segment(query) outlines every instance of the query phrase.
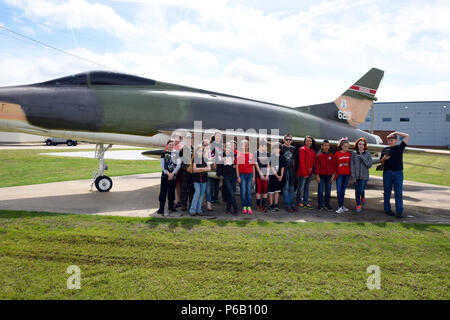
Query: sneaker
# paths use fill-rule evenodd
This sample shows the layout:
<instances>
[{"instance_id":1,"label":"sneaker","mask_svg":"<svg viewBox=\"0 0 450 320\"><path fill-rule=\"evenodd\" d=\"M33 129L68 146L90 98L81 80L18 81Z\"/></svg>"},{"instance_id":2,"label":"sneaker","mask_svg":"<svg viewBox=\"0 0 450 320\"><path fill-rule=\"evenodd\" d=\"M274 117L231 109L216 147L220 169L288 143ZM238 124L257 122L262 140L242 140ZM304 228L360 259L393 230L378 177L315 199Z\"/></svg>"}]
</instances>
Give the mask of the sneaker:
<instances>
[{"instance_id":1,"label":"sneaker","mask_svg":"<svg viewBox=\"0 0 450 320\"><path fill-rule=\"evenodd\" d=\"M302 203L300 203L296 206L302 209L304 208L304 204Z\"/></svg>"},{"instance_id":2,"label":"sneaker","mask_svg":"<svg viewBox=\"0 0 450 320\"><path fill-rule=\"evenodd\" d=\"M327 205L329 206L326 206L327 210L329 211L333 211L334 210L331 206Z\"/></svg>"},{"instance_id":3,"label":"sneaker","mask_svg":"<svg viewBox=\"0 0 450 320\"><path fill-rule=\"evenodd\" d=\"M363 206L366 204L366 198L365 197L361 197L361 202Z\"/></svg>"},{"instance_id":4,"label":"sneaker","mask_svg":"<svg viewBox=\"0 0 450 320\"><path fill-rule=\"evenodd\" d=\"M321 211L325 208L321 206L317 206L319 207L316 207L316 208L317 211Z\"/></svg>"},{"instance_id":5,"label":"sneaker","mask_svg":"<svg viewBox=\"0 0 450 320\"><path fill-rule=\"evenodd\" d=\"M305 205L304 208L309 209L313 209L313 208L309 203Z\"/></svg>"},{"instance_id":6,"label":"sneaker","mask_svg":"<svg viewBox=\"0 0 450 320\"><path fill-rule=\"evenodd\" d=\"M279 212L280 210L277 204L274 208L275 213L276 212Z\"/></svg>"},{"instance_id":7,"label":"sneaker","mask_svg":"<svg viewBox=\"0 0 450 320\"><path fill-rule=\"evenodd\" d=\"M175 204L175 208L178 208L182 206L183 205L179 202Z\"/></svg>"},{"instance_id":8,"label":"sneaker","mask_svg":"<svg viewBox=\"0 0 450 320\"><path fill-rule=\"evenodd\" d=\"M252 208L251 207L247 207L247 212L248 214L252 214L253 212L252 213Z\"/></svg>"},{"instance_id":9,"label":"sneaker","mask_svg":"<svg viewBox=\"0 0 450 320\"><path fill-rule=\"evenodd\" d=\"M399 219L402 219L403 218L403 214L395 214L395 217Z\"/></svg>"},{"instance_id":10,"label":"sneaker","mask_svg":"<svg viewBox=\"0 0 450 320\"><path fill-rule=\"evenodd\" d=\"M356 211L358 213L362 212L361 211L361 205L360 205L356 206L355 212Z\"/></svg>"},{"instance_id":11,"label":"sneaker","mask_svg":"<svg viewBox=\"0 0 450 320\"><path fill-rule=\"evenodd\" d=\"M174 208L176 207L169 207L169 212L176 212L178 211Z\"/></svg>"},{"instance_id":12,"label":"sneaker","mask_svg":"<svg viewBox=\"0 0 450 320\"><path fill-rule=\"evenodd\" d=\"M348 209L344 206L342 207L344 211L344 212L348 212L350 210Z\"/></svg>"},{"instance_id":13,"label":"sneaker","mask_svg":"<svg viewBox=\"0 0 450 320\"><path fill-rule=\"evenodd\" d=\"M335 212L338 214L342 214L344 212L344 208L342 207L341 207Z\"/></svg>"},{"instance_id":14,"label":"sneaker","mask_svg":"<svg viewBox=\"0 0 450 320\"><path fill-rule=\"evenodd\" d=\"M155 213L163 215L164 213L164 209L161 208Z\"/></svg>"},{"instance_id":15,"label":"sneaker","mask_svg":"<svg viewBox=\"0 0 450 320\"><path fill-rule=\"evenodd\" d=\"M389 216L394 216L394 213L391 211L386 212L384 213L387 214Z\"/></svg>"},{"instance_id":16,"label":"sneaker","mask_svg":"<svg viewBox=\"0 0 450 320\"><path fill-rule=\"evenodd\" d=\"M242 214L247 214L247 207L243 207L242 212Z\"/></svg>"}]
</instances>

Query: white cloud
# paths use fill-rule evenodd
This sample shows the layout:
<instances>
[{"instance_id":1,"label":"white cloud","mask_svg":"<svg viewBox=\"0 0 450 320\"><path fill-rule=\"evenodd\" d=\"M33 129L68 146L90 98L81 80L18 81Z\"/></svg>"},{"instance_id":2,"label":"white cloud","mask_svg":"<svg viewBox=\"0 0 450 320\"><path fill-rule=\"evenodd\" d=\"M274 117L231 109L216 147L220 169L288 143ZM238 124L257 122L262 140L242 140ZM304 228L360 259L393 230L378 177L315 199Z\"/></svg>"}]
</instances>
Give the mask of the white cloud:
<instances>
[{"instance_id":1,"label":"white cloud","mask_svg":"<svg viewBox=\"0 0 450 320\"><path fill-rule=\"evenodd\" d=\"M91 29L99 29L117 36L121 50L102 54L83 47L71 52L111 66L116 70L147 76L156 79L293 106L331 101L373 66L386 70L384 84L379 91L380 101L395 100L449 99L450 49L450 20L446 17L450 9L450 3L446 1L434 1L426 4L413 1L389 5L384 1L362 0L345 0L323 1L299 12L268 12L246 6L246 1L239 5L231 5L229 1L135 0L119 2L132 2L138 9L131 20L127 20L106 4L98 4L82 0L57 1L45 0L6 0L11 4L23 10L24 15L38 24L35 30L57 32L61 26L75 28L80 37ZM96 67L50 51L40 54L29 52L20 58L9 55L0 56L0 69L18 68L14 78L1 78L0 82L16 81L29 82L29 72L34 72L33 77L43 80ZM58 56L49 60L45 56Z\"/></svg>"},{"instance_id":2,"label":"white cloud","mask_svg":"<svg viewBox=\"0 0 450 320\"><path fill-rule=\"evenodd\" d=\"M254 64L247 60L243 58L238 58L228 64L225 68L225 76L237 79L243 82L250 82L271 83L273 76L273 71L267 67Z\"/></svg>"},{"instance_id":3,"label":"white cloud","mask_svg":"<svg viewBox=\"0 0 450 320\"><path fill-rule=\"evenodd\" d=\"M127 22L109 6L96 3L92 4L84 0L70 0L65 2L48 0L5 0L9 4L21 8L26 16L31 19L38 21L45 19L45 23L58 29L62 25L70 29L72 28L77 29L85 28L100 29L111 31L118 35L124 36L133 32L134 30L133 26Z\"/></svg>"}]
</instances>

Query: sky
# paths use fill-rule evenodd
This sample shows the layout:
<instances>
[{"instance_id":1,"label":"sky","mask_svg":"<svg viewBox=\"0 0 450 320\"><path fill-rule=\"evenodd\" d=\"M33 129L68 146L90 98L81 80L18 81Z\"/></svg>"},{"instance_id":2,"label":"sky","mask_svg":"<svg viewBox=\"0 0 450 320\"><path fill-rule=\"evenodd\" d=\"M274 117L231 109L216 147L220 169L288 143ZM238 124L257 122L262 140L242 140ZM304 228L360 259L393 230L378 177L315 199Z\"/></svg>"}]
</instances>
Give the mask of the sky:
<instances>
[{"instance_id":1,"label":"sky","mask_svg":"<svg viewBox=\"0 0 450 320\"><path fill-rule=\"evenodd\" d=\"M0 86L34 83L89 70L109 70L144 76L152 79L200 88L290 106L299 106L333 101L373 66L384 70L385 76L377 95L379 101L450 100L450 0L411 1L403 0L327 0L323 1L259 0L197 0L193 1L169 0L0 0L0 25L27 36L97 63L90 63L42 46L0 29Z\"/></svg>"}]
</instances>

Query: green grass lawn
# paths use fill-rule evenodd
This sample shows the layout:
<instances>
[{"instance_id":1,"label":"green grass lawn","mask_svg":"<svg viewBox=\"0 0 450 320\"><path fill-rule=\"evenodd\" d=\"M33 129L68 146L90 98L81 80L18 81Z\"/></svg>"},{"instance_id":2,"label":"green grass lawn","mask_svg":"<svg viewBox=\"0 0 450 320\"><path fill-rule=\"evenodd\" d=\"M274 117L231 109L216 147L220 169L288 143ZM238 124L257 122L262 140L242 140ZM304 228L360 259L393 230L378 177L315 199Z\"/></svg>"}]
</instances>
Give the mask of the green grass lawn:
<instances>
[{"instance_id":1,"label":"green grass lawn","mask_svg":"<svg viewBox=\"0 0 450 320\"><path fill-rule=\"evenodd\" d=\"M40 155L40 153L55 152L51 150L2 150L0 153L0 187L5 187L44 183L82 179L91 179L93 173L98 167L98 161L95 159L54 156ZM104 173L109 176L117 176L133 174L156 172L160 171L160 165L159 161L125 160L105 160L110 169ZM62 152L74 152L71 150L59 150ZM79 151L93 151L91 150L76 150Z\"/></svg>"},{"instance_id":2,"label":"green grass lawn","mask_svg":"<svg viewBox=\"0 0 450 320\"><path fill-rule=\"evenodd\" d=\"M277 223L258 221L204 221L191 219L133 218L15 212L2 211L0 215L0 299L450 299L449 252L450 227L445 225L420 225L396 223L375 224L367 223ZM365 284L369 275L365 272L369 265L378 265L381 269L381 290L368 290ZM81 290L68 290L65 283L70 275L65 272L71 264L81 268Z\"/></svg>"},{"instance_id":3,"label":"green grass lawn","mask_svg":"<svg viewBox=\"0 0 450 320\"><path fill-rule=\"evenodd\" d=\"M404 153L404 179L412 181L427 183L439 185L450 186L450 156L441 156L421 155ZM382 171L375 171L376 165L374 165L370 171L370 175L382 176Z\"/></svg>"}]
</instances>

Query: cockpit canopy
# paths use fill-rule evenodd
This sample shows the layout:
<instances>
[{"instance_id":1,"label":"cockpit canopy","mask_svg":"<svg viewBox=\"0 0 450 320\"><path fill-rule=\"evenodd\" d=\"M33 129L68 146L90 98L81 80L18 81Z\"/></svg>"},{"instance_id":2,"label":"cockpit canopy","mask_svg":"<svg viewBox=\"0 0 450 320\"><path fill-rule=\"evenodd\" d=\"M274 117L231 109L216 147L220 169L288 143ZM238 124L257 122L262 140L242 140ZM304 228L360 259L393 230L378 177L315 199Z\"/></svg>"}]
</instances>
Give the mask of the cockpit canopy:
<instances>
[{"instance_id":1,"label":"cockpit canopy","mask_svg":"<svg viewBox=\"0 0 450 320\"><path fill-rule=\"evenodd\" d=\"M156 85L154 80L136 76L126 74L102 71L96 71L90 72L77 74L56 79L40 83L40 85L47 86L72 86L103 85L110 85L133 86L143 86Z\"/></svg>"}]
</instances>

